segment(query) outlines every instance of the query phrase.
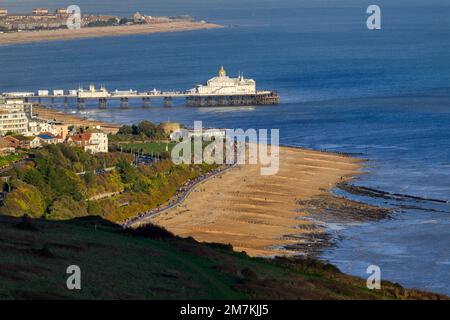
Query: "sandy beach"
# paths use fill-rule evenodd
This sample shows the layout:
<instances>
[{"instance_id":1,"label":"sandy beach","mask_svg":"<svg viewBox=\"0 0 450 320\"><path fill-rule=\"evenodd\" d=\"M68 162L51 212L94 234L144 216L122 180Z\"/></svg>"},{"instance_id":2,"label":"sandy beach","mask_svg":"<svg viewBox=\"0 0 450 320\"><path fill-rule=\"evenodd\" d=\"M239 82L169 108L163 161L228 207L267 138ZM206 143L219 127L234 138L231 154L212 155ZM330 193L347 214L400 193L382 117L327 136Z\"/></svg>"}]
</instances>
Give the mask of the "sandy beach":
<instances>
[{"instance_id":1,"label":"sandy beach","mask_svg":"<svg viewBox=\"0 0 450 320\"><path fill-rule=\"evenodd\" d=\"M192 237L199 241L231 244L236 251L243 251L252 256L294 255L299 253L314 254L322 248L331 245L327 232L322 225L317 224L315 220L328 220L333 219L338 222L377 220L384 218L389 214L389 210L334 196L330 191L338 185L344 185L362 172L363 160L343 155L290 147L280 147L280 169L276 175L262 177L259 165L239 165L229 169L195 186L184 201L179 206L165 211L154 217L145 218L132 226L137 227L150 223L161 225L180 237ZM83 126L101 126L105 132L116 133L120 126L115 124L88 119L49 108L34 107L34 115L44 119L61 121L70 125Z\"/></svg>"},{"instance_id":2,"label":"sandy beach","mask_svg":"<svg viewBox=\"0 0 450 320\"><path fill-rule=\"evenodd\" d=\"M55 121L62 122L69 125L73 125L78 127L87 126L100 126L105 133L111 133L116 134L120 127L120 125L112 124L113 123L99 121L92 119L83 119L78 115L74 115L62 112L54 109L41 107L33 107L33 112L34 116L42 119Z\"/></svg>"},{"instance_id":3,"label":"sandy beach","mask_svg":"<svg viewBox=\"0 0 450 320\"><path fill-rule=\"evenodd\" d=\"M335 207L345 207L347 213L356 210L370 209L368 206L329 195L331 190L338 183L350 180L354 176L360 174L361 160L350 157L296 148L280 147L280 171L274 176L261 176L259 165L239 165L197 186L180 206L143 222L150 222L163 226L177 235L184 237L192 237L199 241L231 244L236 251L243 251L252 256L291 255L297 253L298 245L325 234L325 230L315 225L306 209L311 209L309 201L315 201L314 208L327 207L331 205ZM286 246L292 246L293 250L286 250Z\"/></svg>"},{"instance_id":4,"label":"sandy beach","mask_svg":"<svg viewBox=\"0 0 450 320\"><path fill-rule=\"evenodd\" d=\"M145 34L169 32L174 32L220 28L221 26L216 24L186 21L175 21L177 22L172 22L156 24L149 24L122 26L92 27L75 30L64 29L58 30L49 30L33 32L20 32L0 34L0 45L8 45L22 43L28 43L42 41L47 41L64 40L101 37L105 37L122 36L136 34Z\"/></svg>"}]
</instances>

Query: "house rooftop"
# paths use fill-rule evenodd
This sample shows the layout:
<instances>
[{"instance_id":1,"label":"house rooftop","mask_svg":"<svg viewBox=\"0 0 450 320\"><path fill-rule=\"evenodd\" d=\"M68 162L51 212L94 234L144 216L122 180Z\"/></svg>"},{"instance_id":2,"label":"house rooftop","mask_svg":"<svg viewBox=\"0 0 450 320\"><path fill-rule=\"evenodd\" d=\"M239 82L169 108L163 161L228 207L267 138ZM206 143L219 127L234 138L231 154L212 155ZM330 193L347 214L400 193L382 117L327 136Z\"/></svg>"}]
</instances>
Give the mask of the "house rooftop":
<instances>
[{"instance_id":1,"label":"house rooftop","mask_svg":"<svg viewBox=\"0 0 450 320\"><path fill-rule=\"evenodd\" d=\"M81 134L76 134L70 137L74 141L80 142L85 141L89 141L91 137L91 134L89 133L79 133Z\"/></svg>"},{"instance_id":2,"label":"house rooftop","mask_svg":"<svg viewBox=\"0 0 450 320\"><path fill-rule=\"evenodd\" d=\"M52 140L56 138L53 134L49 133L41 133L43 134L39 134L38 137L45 140Z\"/></svg>"},{"instance_id":3,"label":"house rooftop","mask_svg":"<svg viewBox=\"0 0 450 320\"><path fill-rule=\"evenodd\" d=\"M33 140L33 137L29 137L21 135L15 135L11 137L20 141L29 141Z\"/></svg>"}]
</instances>

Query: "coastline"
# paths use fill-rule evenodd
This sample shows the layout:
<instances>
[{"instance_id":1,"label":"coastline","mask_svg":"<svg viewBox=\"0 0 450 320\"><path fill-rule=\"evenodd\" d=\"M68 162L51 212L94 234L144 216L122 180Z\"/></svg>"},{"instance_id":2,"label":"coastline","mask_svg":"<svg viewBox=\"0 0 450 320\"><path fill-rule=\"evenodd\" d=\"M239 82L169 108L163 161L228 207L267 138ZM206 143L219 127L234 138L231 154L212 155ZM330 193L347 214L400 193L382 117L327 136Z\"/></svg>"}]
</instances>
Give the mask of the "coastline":
<instances>
[{"instance_id":1,"label":"coastline","mask_svg":"<svg viewBox=\"0 0 450 320\"><path fill-rule=\"evenodd\" d=\"M116 134L120 127L121 126L116 124L108 122L100 121L94 119L82 118L78 115L74 115L60 111L56 109L45 107L33 107L33 115L39 118L52 121L63 122L70 126L72 125L80 127L85 126L100 126L105 133L109 133Z\"/></svg>"},{"instance_id":2,"label":"coastline","mask_svg":"<svg viewBox=\"0 0 450 320\"><path fill-rule=\"evenodd\" d=\"M103 37L113 37L130 35L147 34L171 32L176 32L222 28L223 26L217 24L185 21L180 22L178 21L158 24L149 24L121 26L92 27L73 30L66 29L54 30L49 30L33 32L20 32L0 34L0 45L7 45L48 41L66 40L81 39Z\"/></svg>"},{"instance_id":3,"label":"coastline","mask_svg":"<svg viewBox=\"0 0 450 320\"><path fill-rule=\"evenodd\" d=\"M160 225L179 237L192 237L200 242L212 242L232 245L236 251L244 251L251 256L273 257L277 255L290 256L303 255L314 256L323 249L333 245L333 239L329 232L326 220L341 223L379 220L389 216L390 209L374 206L333 195L332 190L348 183L357 176L363 174L364 160L351 155L322 151L318 151L291 146L280 146L280 171L274 176L260 176L260 165L236 165L193 184L182 199L171 199L163 210L143 213L136 213L135 217L124 223L125 227L135 228L150 223ZM90 119L86 119L51 108L35 107L34 114L44 119L62 121L70 125L83 126L99 126L108 133L116 133L121 125Z\"/></svg>"},{"instance_id":4,"label":"coastline","mask_svg":"<svg viewBox=\"0 0 450 320\"><path fill-rule=\"evenodd\" d=\"M337 220L373 220L386 217L390 213L386 209L368 205L332 195L330 191L340 183L349 181L359 174L363 160L336 154L290 147L280 147L280 172L273 176L260 176L259 165L238 165L213 178L196 185L183 202L175 207L141 221L138 225L152 223L162 226L177 235L183 237L192 237L198 241L231 244L236 251L245 251L248 255L269 257L277 255L292 256L301 254L313 255L323 248L332 245L327 228L315 220L324 212L328 212Z\"/></svg>"}]
</instances>

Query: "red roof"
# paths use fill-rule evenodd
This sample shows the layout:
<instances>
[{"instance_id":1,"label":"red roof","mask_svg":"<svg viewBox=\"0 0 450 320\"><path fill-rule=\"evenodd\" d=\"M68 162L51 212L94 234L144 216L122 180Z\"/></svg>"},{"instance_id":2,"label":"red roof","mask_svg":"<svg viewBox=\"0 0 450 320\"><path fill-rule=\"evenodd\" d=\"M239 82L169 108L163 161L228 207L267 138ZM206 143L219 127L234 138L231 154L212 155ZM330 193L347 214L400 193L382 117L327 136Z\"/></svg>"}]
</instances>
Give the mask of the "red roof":
<instances>
[{"instance_id":1,"label":"red roof","mask_svg":"<svg viewBox=\"0 0 450 320\"><path fill-rule=\"evenodd\" d=\"M89 133L84 133L80 134L77 134L70 137L70 138L73 142L79 146L83 147L89 145L89 142L91 138L91 134Z\"/></svg>"},{"instance_id":2,"label":"red roof","mask_svg":"<svg viewBox=\"0 0 450 320\"><path fill-rule=\"evenodd\" d=\"M11 142L20 142L20 140L14 137L10 136L6 136L2 138Z\"/></svg>"},{"instance_id":3,"label":"red roof","mask_svg":"<svg viewBox=\"0 0 450 320\"><path fill-rule=\"evenodd\" d=\"M89 142L89 141L91 138L91 134L89 133L84 133L80 134L77 134L72 136L71 139L75 142Z\"/></svg>"}]
</instances>

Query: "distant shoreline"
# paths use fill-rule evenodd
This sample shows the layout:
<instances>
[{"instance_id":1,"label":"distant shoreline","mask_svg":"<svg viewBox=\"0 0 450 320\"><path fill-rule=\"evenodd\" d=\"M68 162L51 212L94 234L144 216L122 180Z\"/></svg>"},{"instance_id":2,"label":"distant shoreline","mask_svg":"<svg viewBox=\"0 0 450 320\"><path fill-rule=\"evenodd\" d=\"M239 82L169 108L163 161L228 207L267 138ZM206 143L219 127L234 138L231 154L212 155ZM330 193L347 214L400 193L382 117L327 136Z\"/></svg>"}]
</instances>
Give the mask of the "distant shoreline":
<instances>
[{"instance_id":1,"label":"distant shoreline","mask_svg":"<svg viewBox=\"0 0 450 320\"><path fill-rule=\"evenodd\" d=\"M88 126L100 126L105 133L110 133L115 134L120 129L121 125L109 122L100 121L93 119L84 118L78 114L72 114L52 108L46 107L33 107L33 115L39 118L52 121L63 122L68 125L71 125L79 127Z\"/></svg>"},{"instance_id":2,"label":"distant shoreline","mask_svg":"<svg viewBox=\"0 0 450 320\"><path fill-rule=\"evenodd\" d=\"M74 30L65 29L55 30L49 30L32 32L28 31L11 33L0 34L0 45L8 45L39 42L44 41L56 41L93 38L102 37L113 37L140 34L147 34L171 32L176 32L222 28L223 26L217 24L186 21L171 22L156 24L147 24L120 26L91 27Z\"/></svg>"}]
</instances>

